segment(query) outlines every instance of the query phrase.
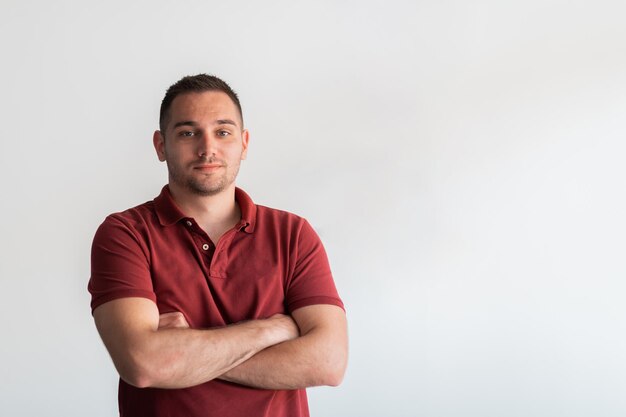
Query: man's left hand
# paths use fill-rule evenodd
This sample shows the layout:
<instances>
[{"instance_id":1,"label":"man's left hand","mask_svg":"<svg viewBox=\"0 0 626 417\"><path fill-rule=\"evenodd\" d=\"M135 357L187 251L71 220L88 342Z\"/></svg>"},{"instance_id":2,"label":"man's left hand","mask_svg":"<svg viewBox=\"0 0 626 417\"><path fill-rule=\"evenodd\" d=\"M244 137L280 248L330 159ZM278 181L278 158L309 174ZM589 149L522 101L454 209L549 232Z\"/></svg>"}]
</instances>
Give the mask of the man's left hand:
<instances>
[{"instance_id":1,"label":"man's left hand","mask_svg":"<svg viewBox=\"0 0 626 417\"><path fill-rule=\"evenodd\" d=\"M170 312L159 315L159 319L158 330L177 328L188 328L190 327L182 312Z\"/></svg>"}]
</instances>

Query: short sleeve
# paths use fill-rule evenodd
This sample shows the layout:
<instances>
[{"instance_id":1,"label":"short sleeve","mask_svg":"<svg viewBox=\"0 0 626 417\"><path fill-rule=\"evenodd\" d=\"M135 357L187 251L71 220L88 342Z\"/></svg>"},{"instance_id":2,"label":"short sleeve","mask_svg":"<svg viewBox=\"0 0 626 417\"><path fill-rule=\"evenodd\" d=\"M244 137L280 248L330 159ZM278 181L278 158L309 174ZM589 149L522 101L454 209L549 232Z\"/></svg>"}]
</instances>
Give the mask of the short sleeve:
<instances>
[{"instance_id":1,"label":"short sleeve","mask_svg":"<svg viewBox=\"0 0 626 417\"><path fill-rule=\"evenodd\" d=\"M307 221L303 220L298 233L294 256L295 262L292 275L287 287L286 294L287 311L291 312L304 306L319 304L330 304L345 308L338 294L332 275L326 252L319 237Z\"/></svg>"},{"instance_id":2,"label":"short sleeve","mask_svg":"<svg viewBox=\"0 0 626 417\"><path fill-rule=\"evenodd\" d=\"M92 312L100 305L118 298L133 297L141 297L150 299L156 303L156 298L153 288L150 271L148 249L136 230L124 220L111 214L99 227L94 237L91 254L91 276L88 285L88 289L92 296L91 305Z\"/></svg>"}]
</instances>

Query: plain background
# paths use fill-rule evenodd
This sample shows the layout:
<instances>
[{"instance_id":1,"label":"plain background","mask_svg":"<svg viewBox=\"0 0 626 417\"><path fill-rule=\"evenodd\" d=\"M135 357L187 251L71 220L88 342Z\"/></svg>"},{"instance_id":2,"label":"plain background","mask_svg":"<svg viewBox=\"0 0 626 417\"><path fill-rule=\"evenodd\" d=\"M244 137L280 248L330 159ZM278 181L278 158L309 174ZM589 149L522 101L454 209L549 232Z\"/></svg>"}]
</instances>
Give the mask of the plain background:
<instances>
[{"instance_id":1,"label":"plain background","mask_svg":"<svg viewBox=\"0 0 626 417\"><path fill-rule=\"evenodd\" d=\"M308 218L324 241L350 317L351 361L342 386L309 390L312 415L341 417L450 416L622 416L626 414L625 190L626 86L626 5L620 1L229 1L1 1L0 202L0 416L115 416L117 376L93 326L86 289L92 235L105 216L154 198L166 180L166 167L158 162L150 143L164 89L183 75L208 72L225 78L240 94L252 144L238 182L258 203L292 211Z\"/></svg>"}]
</instances>

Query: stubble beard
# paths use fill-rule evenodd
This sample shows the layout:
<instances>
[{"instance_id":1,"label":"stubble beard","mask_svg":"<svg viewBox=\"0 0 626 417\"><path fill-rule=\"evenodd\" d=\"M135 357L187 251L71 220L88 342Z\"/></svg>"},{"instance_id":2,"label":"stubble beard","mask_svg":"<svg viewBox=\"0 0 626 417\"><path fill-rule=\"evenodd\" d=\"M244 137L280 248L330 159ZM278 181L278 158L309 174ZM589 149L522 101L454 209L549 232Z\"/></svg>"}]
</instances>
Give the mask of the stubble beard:
<instances>
[{"instance_id":1,"label":"stubble beard","mask_svg":"<svg viewBox=\"0 0 626 417\"><path fill-rule=\"evenodd\" d=\"M189 175L185 175L179 167L175 166L166 160L168 168L170 181L199 196L212 196L220 193L230 186L236 179L239 169L239 165L235 166L232 171L229 171L229 167L224 161L220 161L224 166L224 172L218 176L217 173L202 174L199 176ZM212 163L216 161L201 161Z\"/></svg>"}]
</instances>

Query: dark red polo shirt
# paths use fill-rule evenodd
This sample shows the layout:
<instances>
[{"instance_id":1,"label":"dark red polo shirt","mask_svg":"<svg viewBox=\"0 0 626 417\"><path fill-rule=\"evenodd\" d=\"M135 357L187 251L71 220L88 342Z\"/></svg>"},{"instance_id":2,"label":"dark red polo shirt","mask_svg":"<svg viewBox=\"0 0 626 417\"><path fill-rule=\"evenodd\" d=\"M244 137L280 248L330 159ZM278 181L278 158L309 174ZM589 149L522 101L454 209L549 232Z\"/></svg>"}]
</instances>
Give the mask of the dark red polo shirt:
<instances>
[{"instance_id":1,"label":"dark red polo shirt","mask_svg":"<svg viewBox=\"0 0 626 417\"><path fill-rule=\"evenodd\" d=\"M307 221L291 213L256 205L245 192L237 188L235 197L243 218L234 228L223 235L216 246L192 218L186 217L175 204L166 185L158 197L137 207L108 216L95 234L92 249L92 272L88 287L92 297L91 310L108 301L125 297L143 297L153 300L161 313L181 311L192 328L207 328L235 323L245 320L265 318L277 313L288 313L305 306L317 304L331 304L343 307L334 284L325 251L317 235ZM120 415L125 416L246 416L291 417L308 416L306 393L302 390L261 390L216 380L186 389L138 389L120 380L119 393Z\"/></svg>"}]
</instances>

